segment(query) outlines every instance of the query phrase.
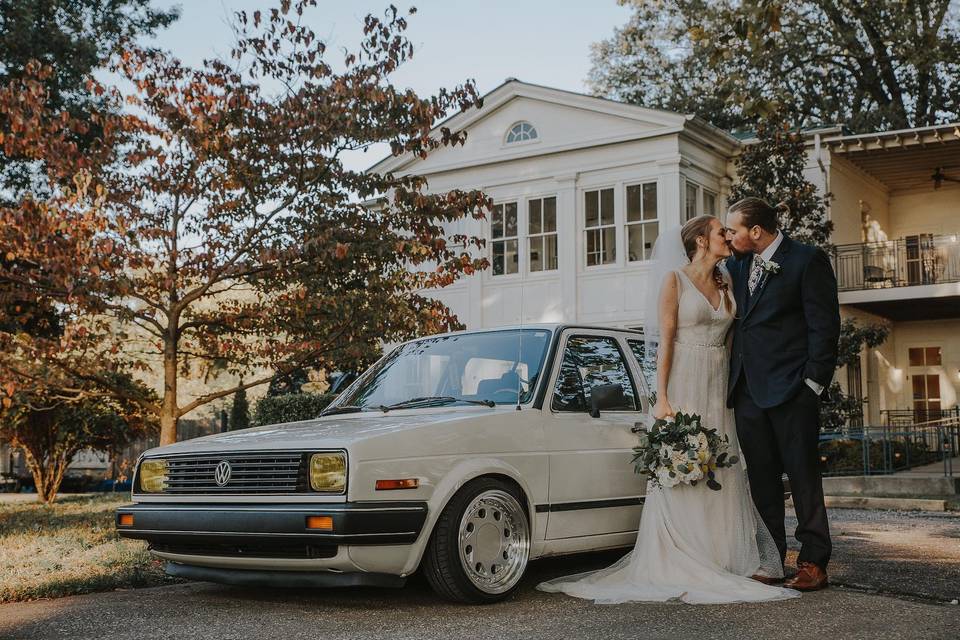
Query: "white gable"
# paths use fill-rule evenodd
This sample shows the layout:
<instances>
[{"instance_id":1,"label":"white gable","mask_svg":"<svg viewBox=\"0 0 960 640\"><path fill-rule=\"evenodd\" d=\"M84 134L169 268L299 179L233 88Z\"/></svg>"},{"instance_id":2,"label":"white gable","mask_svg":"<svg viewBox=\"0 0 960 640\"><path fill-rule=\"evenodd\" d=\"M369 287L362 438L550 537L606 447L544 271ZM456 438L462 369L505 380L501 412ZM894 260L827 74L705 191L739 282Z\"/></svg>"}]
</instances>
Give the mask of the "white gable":
<instances>
[{"instance_id":1,"label":"white gable","mask_svg":"<svg viewBox=\"0 0 960 640\"><path fill-rule=\"evenodd\" d=\"M387 158L371 167L372 171L413 171L426 175L436 172L528 157L617 142L674 134L691 127L691 119L684 115L636 106L511 80L484 97L484 107L456 115L440 125L455 130L467 131L466 145L438 149L423 161L411 157ZM508 144L505 136L512 126L521 121L529 122L537 129L537 140ZM717 131L707 131L707 135L726 137ZM728 139L720 142L735 145L736 141Z\"/></svg>"},{"instance_id":2,"label":"white gable","mask_svg":"<svg viewBox=\"0 0 960 640\"><path fill-rule=\"evenodd\" d=\"M582 147L627 138L639 138L676 131L675 127L666 127L660 123L638 120L525 97L516 97L467 128L467 140L464 146L439 149L417 164L416 171L425 174L469 160L472 165L495 161L505 161L513 158L554 152L572 147ZM527 121L535 127L538 137L534 141L506 144L506 135L510 128L520 121Z\"/></svg>"}]
</instances>

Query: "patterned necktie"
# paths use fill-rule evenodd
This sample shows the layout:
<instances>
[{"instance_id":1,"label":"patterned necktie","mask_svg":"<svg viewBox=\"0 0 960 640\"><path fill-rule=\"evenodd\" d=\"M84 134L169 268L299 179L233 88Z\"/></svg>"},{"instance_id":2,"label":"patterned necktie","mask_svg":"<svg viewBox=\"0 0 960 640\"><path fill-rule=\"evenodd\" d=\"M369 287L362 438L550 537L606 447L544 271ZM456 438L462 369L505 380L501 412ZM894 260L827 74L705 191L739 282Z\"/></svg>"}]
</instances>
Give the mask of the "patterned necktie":
<instances>
[{"instance_id":1,"label":"patterned necktie","mask_svg":"<svg viewBox=\"0 0 960 640\"><path fill-rule=\"evenodd\" d=\"M764 261L759 254L754 254L751 274L748 283L748 287L750 295L753 295L763 276L763 271Z\"/></svg>"}]
</instances>

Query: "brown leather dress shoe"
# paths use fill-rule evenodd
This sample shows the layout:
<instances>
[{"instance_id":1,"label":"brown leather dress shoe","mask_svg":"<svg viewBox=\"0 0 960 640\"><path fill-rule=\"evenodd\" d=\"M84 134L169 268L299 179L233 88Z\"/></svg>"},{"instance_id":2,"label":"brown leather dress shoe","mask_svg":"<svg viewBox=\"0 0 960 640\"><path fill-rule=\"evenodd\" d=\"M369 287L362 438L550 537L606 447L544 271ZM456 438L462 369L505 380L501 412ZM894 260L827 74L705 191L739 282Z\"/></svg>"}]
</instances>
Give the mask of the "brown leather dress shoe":
<instances>
[{"instance_id":1,"label":"brown leather dress shoe","mask_svg":"<svg viewBox=\"0 0 960 640\"><path fill-rule=\"evenodd\" d=\"M813 563L805 562L800 562L798 565L798 570L797 574L784 582L784 587L790 588L800 591L813 591L822 589L828 587L828 577L826 571Z\"/></svg>"},{"instance_id":2,"label":"brown leather dress shoe","mask_svg":"<svg viewBox=\"0 0 960 640\"><path fill-rule=\"evenodd\" d=\"M760 574L755 574L749 577L754 580L762 583L768 585L774 585L782 583L785 580L782 578L778 578L767 576Z\"/></svg>"}]
</instances>

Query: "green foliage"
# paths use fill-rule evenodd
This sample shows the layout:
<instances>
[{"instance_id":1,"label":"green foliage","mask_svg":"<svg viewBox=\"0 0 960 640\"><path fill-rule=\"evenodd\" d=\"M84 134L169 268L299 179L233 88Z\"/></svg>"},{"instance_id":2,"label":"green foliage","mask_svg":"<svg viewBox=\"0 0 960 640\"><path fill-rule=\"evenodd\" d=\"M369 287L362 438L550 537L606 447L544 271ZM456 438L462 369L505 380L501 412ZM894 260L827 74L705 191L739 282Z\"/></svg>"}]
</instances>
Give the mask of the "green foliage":
<instances>
[{"instance_id":1,"label":"green foliage","mask_svg":"<svg viewBox=\"0 0 960 640\"><path fill-rule=\"evenodd\" d=\"M6 409L0 409L0 437L23 449L40 498L45 502L53 502L69 464L77 453L86 448L115 453L138 437L157 432L158 424L154 415L142 409L142 403L156 402L155 392L127 374L107 373L117 392L113 395L104 394L96 384L88 384L81 380L65 380L52 374L48 378L45 386L39 390L23 388L14 392ZM66 389L62 395L58 389Z\"/></svg>"},{"instance_id":2,"label":"green foliage","mask_svg":"<svg viewBox=\"0 0 960 640\"><path fill-rule=\"evenodd\" d=\"M859 364L862 349L879 347L889 335L890 327L884 324L873 324L862 326L852 319L847 318L842 321L840 337L838 343L838 357L837 368ZM843 393L839 383L833 382L821 398L820 409L821 428L825 431L837 431L848 425L852 417L862 417L863 406L862 399Z\"/></svg>"},{"instance_id":3,"label":"green foliage","mask_svg":"<svg viewBox=\"0 0 960 640\"><path fill-rule=\"evenodd\" d=\"M250 419L249 403L247 399L245 387L240 386L235 393L231 407L229 422L229 430L237 430L247 428L251 426Z\"/></svg>"},{"instance_id":4,"label":"green foliage","mask_svg":"<svg viewBox=\"0 0 960 640\"><path fill-rule=\"evenodd\" d=\"M91 112L103 108L107 103L86 84L88 76L104 67L110 56L118 52L122 42L152 35L176 20L179 14L179 8L163 10L152 8L150 0L18 0L0 2L0 85L24 76L29 62L35 59L55 70L44 82L47 106L54 111L65 110L75 117L88 121ZM25 157L10 157L0 154L0 185L15 192L37 188L37 182L30 179L35 171ZM102 132L95 126L89 131L74 138L80 149L85 148ZM0 132L9 133L8 125L0 119Z\"/></svg>"},{"instance_id":5,"label":"green foliage","mask_svg":"<svg viewBox=\"0 0 960 640\"><path fill-rule=\"evenodd\" d=\"M862 326L852 319L847 318L842 321L839 343L839 351L837 368L857 363L864 347L875 348L884 343L890 333L890 326L885 324L871 324Z\"/></svg>"},{"instance_id":6,"label":"green foliage","mask_svg":"<svg viewBox=\"0 0 960 640\"><path fill-rule=\"evenodd\" d=\"M640 434L638 446L633 447L635 472L646 476L656 486L667 487L685 483L695 487L700 479L706 478L706 484L709 489L717 491L722 488L715 475L715 469L734 466L739 460L738 456L729 454L729 442L726 436L721 437L715 429L703 426L701 417L697 414L685 414L679 411L670 419L656 419L647 432Z\"/></svg>"},{"instance_id":7,"label":"green foliage","mask_svg":"<svg viewBox=\"0 0 960 640\"><path fill-rule=\"evenodd\" d=\"M863 409L863 400L843 392L838 382L832 382L828 390L822 395L819 410L821 429L827 432L840 430L850 423L851 419L862 417Z\"/></svg>"},{"instance_id":8,"label":"green foliage","mask_svg":"<svg viewBox=\"0 0 960 640\"><path fill-rule=\"evenodd\" d=\"M712 2L705 0L619 0L633 9L632 17L607 40L594 44L589 82L594 93L650 107L695 114L724 129L753 128L757 119L782 110L800 127L843 122L856 132L909 128L951 121L960 118L960 14L950 0L873 0L866 2L747 0L740 2Z\"/></svg>"},{"instance_id":9,"label":"green foliage","mask_svg":"<svg viewBox=\"0 0 960 640\"><path fill-rule=\"evenodd\" d=\"M883 441L869 441L866 451L869 457L867 461L868 469L893 471L936 462L940 455L922 442L895 440L887 440L885 450ZM863 441L851 439L836 439L821 443L819 447L822 468L825 472L838 475L863 475L865 467L864 455L865 449Z\"/></svg>"},{"instance_id":10,"label":"green foliage","mask_svg":"<svg viewBox=\"0 0 960 640\"><path fill-rule=\"evenodd\" d=\"M732 203L749 196L759 197L772 204L783 202L789 206L789 212L780 219L780 226L794 239L825 248L829 248L829 240L834 224L828 219L826 207L831 194L818 195L816 186L804 177L804 171L807 160L804 139L796 132L791 130L779 114L774 114L758 124L756 132L758 141L745 147L741 155L735 159L738 182L732 186L728 200Z\"/></svg>"},{"instance_id":11,"label":"green foliage","mask_svg":"<svg viewBox=\"0 0 960 640\"><path fill-rule=\"evenodd\" d=\"M258 425L264 425L307 420L315 418L331 403L335 396L330 394L319 394L303 392L297 393L264 397L256 403L254 413L254 422Z\"/></svg>"}]
</instances>

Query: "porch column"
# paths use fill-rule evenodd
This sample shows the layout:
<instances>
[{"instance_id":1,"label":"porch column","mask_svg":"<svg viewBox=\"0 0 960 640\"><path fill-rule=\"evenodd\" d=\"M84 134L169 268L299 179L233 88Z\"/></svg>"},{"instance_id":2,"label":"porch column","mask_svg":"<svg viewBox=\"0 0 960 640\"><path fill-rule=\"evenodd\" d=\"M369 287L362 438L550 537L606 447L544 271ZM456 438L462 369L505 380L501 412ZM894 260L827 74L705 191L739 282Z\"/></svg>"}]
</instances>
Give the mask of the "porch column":
<instances>
[{"instance_id":1,"label":"porch column","mask_svg":"<svg viewBox=\"0 0 960 640\"><path fill-rule=\"evenodd\" d=\"M557 190L557 200L558 262L560 281L562 319L565 323L577 321L577 277L579 269L577 250L578 219L579 213L577 198L577 173L556 176Z\"/></svg>"},{"instance_id":2,"label":"porch column","mask_svg":"<svg viewBox=\"0 0 960 640\"><path fill-rule=\"evenodd\" d=\"M660 173L659 182L663 190L658 196L658 214L661 230L665 230L682 224L682 216L681 209L683 185L680 172L681 166L690 165L679 156L672 157L657 162Z\"/></svg>"}]
</instances>

